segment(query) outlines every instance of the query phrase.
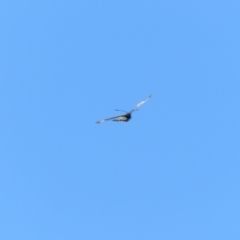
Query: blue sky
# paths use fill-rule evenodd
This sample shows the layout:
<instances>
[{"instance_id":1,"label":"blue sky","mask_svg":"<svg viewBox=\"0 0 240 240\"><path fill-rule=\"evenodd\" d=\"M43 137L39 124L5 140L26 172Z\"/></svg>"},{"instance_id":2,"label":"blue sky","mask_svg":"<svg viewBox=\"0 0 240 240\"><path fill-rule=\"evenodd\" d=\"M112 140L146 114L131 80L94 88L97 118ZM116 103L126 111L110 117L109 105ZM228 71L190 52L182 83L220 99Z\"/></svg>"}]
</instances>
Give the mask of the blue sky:
<instances>
[{"instance_id":1,"label":"blue sky","mask_svg":"<svg viewBox=\"0 0 240 240\"><path fill-rule=\"evenodd\" d=\"M28 1L1 1L0 8L1 49L0 58L1 69L0 74L1 125L0 178L1 183L0 200L0 238L4 240L81 239L87 240L158 239L173 240L240 239L240 173L239 125L240 119L239 103L240 75L239 66L240 62L239 1L175 1ZM154 96L136 112L128 123L106 122L99 125L94 121L116 115L115 108L130 110L150 93Z\"/></svg>"}]
</instances>

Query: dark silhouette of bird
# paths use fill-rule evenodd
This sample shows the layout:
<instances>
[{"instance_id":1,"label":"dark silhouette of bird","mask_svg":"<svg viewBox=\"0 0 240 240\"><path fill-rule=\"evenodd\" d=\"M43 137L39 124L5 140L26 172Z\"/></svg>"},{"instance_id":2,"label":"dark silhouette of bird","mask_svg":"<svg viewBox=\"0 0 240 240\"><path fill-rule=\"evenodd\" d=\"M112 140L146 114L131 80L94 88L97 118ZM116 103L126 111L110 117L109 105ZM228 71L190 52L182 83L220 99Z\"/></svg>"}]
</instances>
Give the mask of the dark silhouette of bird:
<instances>
[{"instance_id":1,"label":"dark silhouette of bird","mask_svg":"<svg viewBox=\"0 0 240 240\"><path fill-rule=\"evenodd\" d=\"M150 96L138 103L132 110L128 112L121 110L116 109L116 111L121 111L126 112L126 114L113 117L100 120L96 121L96 123L102 123L109 120L116 121L121 121L128 122L131 118L131 113L139 109L139 107L149 100L152 96L151 94Z\"/></svg>"}]
</instances>

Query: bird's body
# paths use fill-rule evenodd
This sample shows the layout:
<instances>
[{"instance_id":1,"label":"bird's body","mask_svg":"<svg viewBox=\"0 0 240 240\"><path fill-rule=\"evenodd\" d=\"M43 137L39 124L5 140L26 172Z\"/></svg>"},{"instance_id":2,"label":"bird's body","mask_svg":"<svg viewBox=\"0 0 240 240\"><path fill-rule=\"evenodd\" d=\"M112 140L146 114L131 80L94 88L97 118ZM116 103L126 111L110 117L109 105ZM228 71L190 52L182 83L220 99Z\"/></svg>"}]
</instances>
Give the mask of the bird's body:
<instances>
[{"instance_id":1,"label":"bird's body","mask_svg":"<svg viewBox=\"0 0 240 240\"><path fill-rule=\"evenodd\" d=\"M131 118L131 113L127 113L124 115L122 115L114 118L113 121L125 121L126 122L130 120Z\"/></svg>"},{"instance_id":2,"label":"bird's body","mask_svg":"<svg viewBox=\"0 0 240 240\"><path fill-rule=\"evenodd\" d=\"M130 112L126 112L126 114L122 115L109 118L96 121L96 123L102 123L109 120L116 121L121 121L128 122L131 118L131 113L134 111L138 110L140 106L150 99L152 96L151 94L150 96L137 104ZM119 111L121 110L116 110Z\"/></svg>"}]
</instances>

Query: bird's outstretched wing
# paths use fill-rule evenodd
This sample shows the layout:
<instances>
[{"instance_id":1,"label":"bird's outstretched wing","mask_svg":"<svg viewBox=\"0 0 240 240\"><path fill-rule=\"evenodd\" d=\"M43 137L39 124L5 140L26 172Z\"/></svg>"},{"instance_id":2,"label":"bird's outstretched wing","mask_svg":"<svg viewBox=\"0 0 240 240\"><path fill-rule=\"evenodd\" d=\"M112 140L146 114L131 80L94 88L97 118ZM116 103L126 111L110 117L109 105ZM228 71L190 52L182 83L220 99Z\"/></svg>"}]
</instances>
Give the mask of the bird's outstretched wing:
<instances>
[{"instance_id":1,"label":"bird's outstretched wing","mask_svg":"<svg viewBox=\"0 0 240 240\"><path fill-rule=\"evenodd\" d=\"M123 118L125 119L126 118L125 115L119 115L121 116L117 116L109 118L96 121L96 123L100 123L99 124L109 120L118 121L124 121Z\"/></svg>"},{"instance_id":2,"label":"bird's outstretched wing","mask_svg":"<svg viewBox=\"0 0 240 240\"><path fill-rule=\"evenodd\" d=\"M131 113L136 110L138 110L139 107L149 100L152 96L152 94L145 99L138 103L134 108L135 109L133 109L129 112Z\"/></svg>"}]
</instances>

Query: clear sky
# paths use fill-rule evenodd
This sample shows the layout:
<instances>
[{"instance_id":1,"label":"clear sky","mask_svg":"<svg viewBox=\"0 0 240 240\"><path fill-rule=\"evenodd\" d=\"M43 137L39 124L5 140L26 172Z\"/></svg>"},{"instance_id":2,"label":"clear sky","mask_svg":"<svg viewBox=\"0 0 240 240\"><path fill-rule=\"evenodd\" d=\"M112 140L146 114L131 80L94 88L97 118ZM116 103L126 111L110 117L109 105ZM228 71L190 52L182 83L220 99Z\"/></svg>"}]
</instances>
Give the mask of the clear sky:
<instances>
[{"instance_id":1,"label":"clear sky","mask_svg":"<svg viewBox=\"0 0 240 240\"><path fill-rule=\"evenodd\" d=\"M0 67L0 112L0 147L0 239L5 240L144 240L148 239L181 240L213 240L240 239L240 129L240 1L207 0L165 1L119 0L85 1L23 1L9 0L0 2ZM116 108L130 110L150 93L154 96L138 111L134 112L131 121L96 124L96 120L117 115Z\"/></svg>"}]
</instances>

